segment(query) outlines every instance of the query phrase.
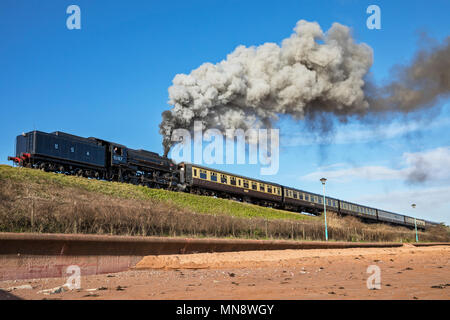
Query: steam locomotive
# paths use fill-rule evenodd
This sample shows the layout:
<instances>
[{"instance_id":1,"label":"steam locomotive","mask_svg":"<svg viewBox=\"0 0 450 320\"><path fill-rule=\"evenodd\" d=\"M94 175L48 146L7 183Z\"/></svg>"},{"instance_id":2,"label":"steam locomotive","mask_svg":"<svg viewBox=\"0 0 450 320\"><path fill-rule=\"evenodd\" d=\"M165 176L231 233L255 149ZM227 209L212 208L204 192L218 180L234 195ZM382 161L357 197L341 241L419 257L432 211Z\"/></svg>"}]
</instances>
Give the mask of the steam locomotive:
<instances>
[{"instance_id":1,"label":"steam locomotive","mask_svg":"<svg viewBox=\"0 0 450 320\"><path fill-rule=\"evenodd\" d=\"M161 157L156 153L143 150L135 150L119 144L92 137L85 138L58 131L50 133L38 131L33 131L17 136L16 141L16 156L7 158L20 166L31 168L37 168L42 170L105 180L139 184L154 188L160 188L175 189L178 184L178 173L176 165L169 159Z\"/></svg>"},{"instance_id":2,"label":"steam locomotive","mask_svg":"<svg viewBox=\"0 0 450 320\"><path fill-rule=\"evenodd\" d=\"M97 179L130 183L155 188L162 188L170 190L224 198L251 203L262 206L271 207L297 212L306 212L319 216L324 209L323 196L313 193L265 181L255 179L188 163L181 163L177 164L169 158L160 156L156 153L144 150L135 150L120 144L92 137L85 138L58 131L50 133L38 131L32 131L16 137L16 155L7 159L22 167L41 169L46 171ZM380 222L422 229L440 224L341 200L327 197L325 203L327 210L343 215L351 215L359 218L367 222Z\"/></svg>"}]
</instances>

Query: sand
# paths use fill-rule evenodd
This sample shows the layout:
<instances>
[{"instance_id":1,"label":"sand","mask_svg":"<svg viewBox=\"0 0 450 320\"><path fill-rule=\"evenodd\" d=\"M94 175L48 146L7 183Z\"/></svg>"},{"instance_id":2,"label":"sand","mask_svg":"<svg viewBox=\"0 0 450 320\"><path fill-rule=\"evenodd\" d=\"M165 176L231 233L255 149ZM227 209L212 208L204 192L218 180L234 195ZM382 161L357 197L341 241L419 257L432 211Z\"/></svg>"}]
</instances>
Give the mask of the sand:
<instances>
[{"instance_id":1,"label":"sand","mask_svg":"<svg viewBox=\"0 0 450 320\"><path fill-rule=\"evenodd\" d=\"M148 256L141 260L132 270L114 274L85 276L81 276L81 290L56 290L51 294L43 290L57 288L65 283L67 279L57 278L0 282L0 298L9 299L146 299L342 299L450 299L450 246L416 247L406 245L400 248L317 249L309 250L286 250L219 253L203 253L199 254ZM374 265L380 268L380 288L369 290L367 280L372 274L367 272L369 267Z\"/></svg>"}]
</instances>

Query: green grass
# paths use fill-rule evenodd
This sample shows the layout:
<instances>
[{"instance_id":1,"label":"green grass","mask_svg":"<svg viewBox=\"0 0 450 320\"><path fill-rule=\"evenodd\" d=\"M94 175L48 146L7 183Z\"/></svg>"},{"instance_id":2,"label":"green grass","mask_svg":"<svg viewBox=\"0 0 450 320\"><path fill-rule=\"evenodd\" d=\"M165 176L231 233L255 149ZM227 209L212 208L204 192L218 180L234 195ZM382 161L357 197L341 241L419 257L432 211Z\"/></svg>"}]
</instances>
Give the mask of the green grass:
<instances>
[{"instance_id":1,"label":"green grass","mask_svg":"<svg viewBox=\"0 0 450 320\"><path fill-rule=\"evenodd\" d=\"M90 192L106 195L117 198L156 201L173 205L177 207L187 209L196 213L218 215L228 215L236 217L246 218L282 219L295 220L314 220L318 218L296 213L253 205L234 201L190 194L186 193L155 189L123 183L102 181L59 174L43 172L35 169L17 168L5 165L0 165L0 179L10 179L16 182L24 182L36 185L43 185L41 197L45 197L45 189L50 186L59 187L66 187L84 190Z\"/></svg>"}]
</instances>

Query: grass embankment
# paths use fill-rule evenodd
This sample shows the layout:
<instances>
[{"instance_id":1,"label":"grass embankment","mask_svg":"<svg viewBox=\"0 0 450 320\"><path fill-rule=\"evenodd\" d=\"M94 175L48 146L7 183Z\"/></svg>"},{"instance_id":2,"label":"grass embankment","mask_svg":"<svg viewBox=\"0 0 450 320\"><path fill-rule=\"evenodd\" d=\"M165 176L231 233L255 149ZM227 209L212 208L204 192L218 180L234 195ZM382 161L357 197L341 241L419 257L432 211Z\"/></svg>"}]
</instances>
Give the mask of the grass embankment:
<instances>
[{"instance_id":1,"label":"grass embankment","mask_svg":"<svg viewBox=\"0 0 450 320\"><path fill-rule=\"evenodd\" d=\"M122 183L100 181L33 170L0 165L0 232L93 233L98 234L177 236L262 238L322 240L324 233L322 218L309 216L222 199L154 189ZM414 234L410 229L393 227L381 224L367 225L352 217L341 218L330 213L328 222L330 239L350 241L414 241ZM438 228L432 232L422 232L419 237L426 241L448 241L449 237L448 230Z\"/></svg>"}]
</instances>

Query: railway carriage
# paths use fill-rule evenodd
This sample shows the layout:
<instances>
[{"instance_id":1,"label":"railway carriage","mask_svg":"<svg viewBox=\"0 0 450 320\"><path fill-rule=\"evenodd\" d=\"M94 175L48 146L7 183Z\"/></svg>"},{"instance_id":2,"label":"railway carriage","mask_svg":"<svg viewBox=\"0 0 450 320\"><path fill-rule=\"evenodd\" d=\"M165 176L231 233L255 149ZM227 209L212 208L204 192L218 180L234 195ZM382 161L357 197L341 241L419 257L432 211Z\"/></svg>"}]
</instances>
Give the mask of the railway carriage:
<instances>
[{"instance_id":1,"label":"railway carriage","mask_svg":"<svg viewBox=\"0 0 450 320\"><path fill-rule=\"evenodd\" d=\"M308 212L312 210L317 214L323 211L324 207L323 202L323 195L316 194L297 189L286 187L284 185L284 207L287 209L292 209L299 212L305 211ZM326 204L327 210L338 212L339 208L339 200L332 198L326 197Z\"/></svg>"},{"instance_id":2,"label":"railway carriage","mask_svg":"<svg viewBox=\"0 0 450 320\"><path fill-rule=\"evenodd\" d=\"M359 217L363 219L373 220L377 220L377 209L353 203L346 201L340 201L340 213L343 214L351 215Z\"/></svg>"},{"instance_id":3,"label":"railway carriage","mask_svg":"<svg viewBox=\"0 0 450 320\"><path fill-rule=\"evenodd\" d=\"M403 215L393 213L382 210L377 210L378 212L378 220L381 221L402 225L406 225L405 222L405 216Z\"/></svg>"},{"instance_id":4,"label":"railway carriage","mask_svg":"<svg viewBox=\"0 0 450 320\"><path fill-rule=\"evenodd\" d=\"M252 203L274 207L281 207L282 201L282 186L280 185L229 173L197 165L185 163L179 165L181 172L181 182L186 184L190 192L200 194L217 196L227 198L234 198L238 200Z\"/></svg>"},{"instance_id":5,"label":"railway carriage","mask_svg":"<svg viewBox=\"0 0 450 320\"><path fill-rule=\"evenodd\" d=\"M443 223L439 223L426 220L424 220L425 224L425 228L427 228L437 226L444 225Z\"/></svg>"},{"instance_id":6,"label":"railway carriage","mask_svg":"<svg viewBox=\"0 0 450 320\"><path fill-rule=\"evenodd\" d=\"M417 225L417 229L418 228L424 229L426 226L425 221L420 219L416 219L408 216L405 216L405 224L412 227L416 225Z\"/></svg>"}]
</instances>

